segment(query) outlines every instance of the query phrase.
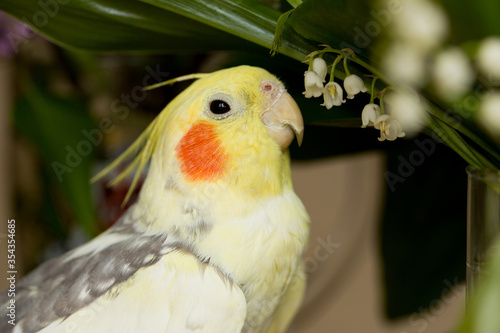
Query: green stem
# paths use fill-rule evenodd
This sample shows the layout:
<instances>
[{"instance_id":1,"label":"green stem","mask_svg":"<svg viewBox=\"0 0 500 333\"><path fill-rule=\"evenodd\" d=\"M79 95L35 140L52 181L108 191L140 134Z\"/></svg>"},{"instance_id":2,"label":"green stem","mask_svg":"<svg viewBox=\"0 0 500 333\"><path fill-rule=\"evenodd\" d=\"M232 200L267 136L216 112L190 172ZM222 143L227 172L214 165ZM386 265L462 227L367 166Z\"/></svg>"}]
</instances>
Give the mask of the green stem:
<instances>
[{"instance_id":1,"label":"green stem","mask_svg":"<svg viewBox=\"0 0 500 333\"><path fill-rule=\"evenodd\" d=\"M375 76L372 82L371 87L371 92L370 103L371 105L374 101L375 95L375 85L376 81L378 78L378 76Z\"/></svg>"},{"instance_id":2,"label":"green stem","mask_svg":"<svg viewBox=\"0 0 500 333\"><path fill-rule=\"evenodd\" d=\"M363 67L369 71L376 76L380 78L384 81L390 85L391 85L390 81L384 76L383 76L381 72L374 67L362 60L357 57L352 55L353 54L349 54L349 60ZM335 49L330 47L326 47L324 50L318 51L321 53L325 53L329 52L347 56L345 51Z\"/></svg>"},{"instance_id":3,"label":"green stem","mask_svg":"<svg viewBox=\"0 0 500 333\"><path fill-rule=\"evenodd\" d=\"M351 74L348 68L347 63L347 56L345 56L344 59L343 63L344 65L344 70L346 74L346 76L350 76Z\"/></svg>"},{"instance_id":4,"label":"green stem","mask_svg":"<svg viewBox=\"0 0 500 333\"><path fill-rule=\"evenodd\" d=\"M330 74L330 78L329 82L333 82L334 81L335 73L335 69L337 65L340 61L342 59L343 55L338 55L334 61L334 64L333 62Z\"/></svg>"},{"instance_id":5,"label":"green stem","mask_svg":"<svg viewBox=\"0 0 500 333\"><path fill-rule=\"evenodd\" d=\"M451 116L447 114L439 107L431 104L428 108L428 112L435 117L445 123L449 126L460 132L467 137L480 146L497 161L500 161L500 154L497 149L489 144L489 143L476 134L471 130L464 125L463 122L457 120L457 121L450 122L449 120Z\"/></svg>"},{"instance_id":6,"label":"green stem","mask_svg":"<svg viewBox=\"0 0 500 333\"><path fill-rule=\"evenodd\" d=\"M384 101L383 103L384 95L386 94L382 94L379 98L380 103L380 107L381 115L385 114L385 110Z\"/></svg>"},{"instance_id":7,"label":"green stem","mask_svg":"<svg viewBox=\"0 0 500 333\"><path fill-rule=\"evenodd\" d=\"M314 58L312 55L309 60L309 66L308 70L311 71L312 69L312 65Z\"/></svg>"},{"instance_id":8,"label":"green stem","mask_svg":"<svg viewBox=\"0 0 500 333\"><path fill-rule=\"evenodd\" d=\"M385 77L382 75L380 71L379 71L375 68L364 61L356 57L350 60L358 64L371 72L371 73L380 78L384 81L389 85L392 85L390 81Z\"/></svg>"},{"instance_id":9,"label":"green stem","mask_svg":"<svg viewBox=\"0 0 500 333\"><path fill-rule=\"evenodd\" d=\"M490 168L488 169L496 170L496 166L486 159L473 148L467 144L463 138L457 133L458 132L446 123L439 119L431 116L428 120L428 125L447 145L457 153L468 163L472 166L479 169Z\"/></svg>"}]
</instances>

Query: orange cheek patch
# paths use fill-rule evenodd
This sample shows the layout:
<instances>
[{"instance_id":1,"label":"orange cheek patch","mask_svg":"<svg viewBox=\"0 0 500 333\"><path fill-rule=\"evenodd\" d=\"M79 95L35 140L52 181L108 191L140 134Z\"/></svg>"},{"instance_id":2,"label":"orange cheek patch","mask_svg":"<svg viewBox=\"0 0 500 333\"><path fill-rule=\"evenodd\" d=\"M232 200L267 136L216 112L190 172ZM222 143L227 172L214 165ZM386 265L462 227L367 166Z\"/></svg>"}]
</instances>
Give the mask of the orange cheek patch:
<instances>
[{"instance_id":1,"label":"orange cheek patch","mask_svg":"<svg viewBox=\"0 0 500 333\"><path fill-rule=\"evenodd\" d=\"M216 180L223 174L226 161L226 156L220 145L220 141L217 136L215 130L215 126L205 122L201 121L194 124L182 138L176 147L177 156L180 162L180 167L181 171L189 181L205 181Z\"/></svg>"}]
</instances>

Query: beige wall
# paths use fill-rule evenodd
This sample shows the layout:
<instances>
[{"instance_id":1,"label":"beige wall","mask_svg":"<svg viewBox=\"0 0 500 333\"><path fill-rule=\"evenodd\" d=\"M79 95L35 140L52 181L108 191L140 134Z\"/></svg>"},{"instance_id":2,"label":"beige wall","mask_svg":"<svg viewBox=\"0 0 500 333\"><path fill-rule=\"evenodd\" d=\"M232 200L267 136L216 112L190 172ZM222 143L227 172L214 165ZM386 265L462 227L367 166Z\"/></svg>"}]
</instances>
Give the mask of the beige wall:
<instances>
[{"instance_id":1,"label":"beige wall","mask_svg":"<svg viewBox=\"0 0 500 333\"><path fill-rule=\"evenodd\" d=\"M317 332L354 333L448 333L456 325L464 309L464 289L461 285L450 292L446 300L439 303L439 307L427 312L412 314L413 322L406 318L393 322L386 321L383 314L383 288L381 278L381 264L376 236L381 213L384 186L383 177L384 160L381 154L372 152L363 154L329 159L313 162L294 163L292 169L295 189L309 211L312 221L312 230L309 247L305 256L308 269L308 290L304 304L289 332L294 333Z\"/></svg>"}]
</instances>

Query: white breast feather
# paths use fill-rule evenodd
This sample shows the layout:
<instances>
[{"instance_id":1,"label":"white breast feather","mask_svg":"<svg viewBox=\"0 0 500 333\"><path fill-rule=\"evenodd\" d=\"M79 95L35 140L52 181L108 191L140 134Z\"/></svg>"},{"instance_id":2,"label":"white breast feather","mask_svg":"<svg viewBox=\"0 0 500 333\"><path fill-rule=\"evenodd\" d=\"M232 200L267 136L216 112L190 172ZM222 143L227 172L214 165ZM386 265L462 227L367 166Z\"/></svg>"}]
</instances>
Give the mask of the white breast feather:
<instances>
[{"instance_id":1,"label":"white breast feather","mask_svg":"<svg viewBox=\"0 0 500 333\"><path fill-rule=\"evenodd\" d=\"M245 320L246 312L246 302L245 297L239 287L224 277L212 267L199 263L198 259L190 254L176 251L167 255L154 265L140 270L128 281L115 288L88 306L76 312L65 320L59 320L42 329L39 333L85 333L90 332L101 333L133 333L137 332L160 333L168 332L185 333L201 332L206 333L231 333L240 332Z\"/></svg>"}]
</instances>

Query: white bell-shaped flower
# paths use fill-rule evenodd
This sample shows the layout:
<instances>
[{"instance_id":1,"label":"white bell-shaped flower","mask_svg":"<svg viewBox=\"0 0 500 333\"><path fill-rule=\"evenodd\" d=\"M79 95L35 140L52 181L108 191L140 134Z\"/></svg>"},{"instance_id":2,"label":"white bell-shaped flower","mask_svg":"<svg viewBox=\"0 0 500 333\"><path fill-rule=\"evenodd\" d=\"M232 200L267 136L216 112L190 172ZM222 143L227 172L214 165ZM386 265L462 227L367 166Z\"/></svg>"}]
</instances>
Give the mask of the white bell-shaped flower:
<instances>
[{"instance_id":1,"label":"white bell-shaped flower","mask_svg":"<svg viewBox=\"0 0 500 333\"><path fill-rule=\"evenodd\" d=\"M374 127L380 130L380 137L377 139L380 141L388 140L389 141L393 141L398 138L403 137L406 135L402 130L400 123L389 115L383 114L378 117L375 122Z\"/></svg>"},{"instance_id":2,"label":"white bell-shaped flower","mask_svg":"<svg viewBox=\"0 0 500 333\"><path fill-rule=\"evenodd\" d=\"M342 99L343 95L343 91L341 87L338 83L334 82L330 82L328 83L327 83L323 90L324 103L320 105L324 106L328 109L330 109L334 106L339 106L346 101Z\"/></svg>"},{"instance_id":3,"label":"white bell-shaped flower","mask_svg":"<svg viewBox=\"0 0 500 333\"><path fill-rule=\"evenodd\" d=\"M327 72L327 65L325 61L321 58L317 57L318 58L313 59L312 66L312 71L313 71L317 74L321 81L321 82L325 82L325 80Z\"/></svg>"},{"instance_id":4,"label":"white bell-shaped flower","mask_svg":"<svg viewBox=\"0 0 500 333\"><path fill-rule=\"evenodd\" d=\"M312 71L306 71L304 75L304 79L305 91L302 93L304 94L306 98L316 97L320 97L323 93L324 87L323 88L323 83L321 79L316 72Z\"/></svg>"},{"instance_id":5,"label":"white bell-shaped flower","mask_svg":"<svg viewBox=\"0 0 500 333\"><path fill-rule=\"evenodd\" d=\"M396 92L391 90L384 98L384 104L389 113L394 120L397 120L407 134L412 135L418 134L425 125L428 115L425 109L425 107L418 93L413 90L407 89Z\"/></svg>"},{"instance_id":6,"label":"white bell-shaped flower","mask_svg":"<svg viewBox=\"0 0 500 333\"><path fill-rule=\"evenodd\" d=\"M355 96L355 95L361 92L365 92L368 90L367 89L363 81L359 76L352 74L348 76L347 76L344 81L344 88L347 94L347 98L352 100Z\"/></svg>"},{"instance_id":7,"label":"white bell-shaped flower","mask_svg":"<svg viewBox=\"0 0 500 333\"><path fill-rule=\"evenodd\" d=\"M411 44L409 43L405 43L395 42L389 47L381 61L382 70L389 78L397 84L400 85L420 86L424 84L427 77L426 72L426 54Z\"/></svg>"},{"instance_id":8,"label":"white bell-shaped flower","mask_svg":"<svg viewBox=\"0 0 500 333\"><path fill-rule=\"evenodd\" d=\"M390 28L393 34L406 43L411 43L422 51L426 52L437 46L444 40L448 33L449 25L446 13L441 6L433 2L425 0L402 0L400 4L401 12L396 15L393 15L394 19L393 24Z\"/></svg>"},{"instance_id":9,"label":"white bell-shaped flower","mask_svg":"<svg viewBox=\"0 0 500 333\"><path fill-rule=\"evenodd\" d=\"M500 138L500 92L488 93L482 100L481 100L477 115L478 123L491 135L496 138Z\"/></svg>"},{"instance_id":10,"label":"white bell-shaped flower","mask_svg":"<svg viewBox=\"0 0 500 333\"><path fill-rule=\"evenodd\" d=\"M362 123L362 128L366 128L368 126L373 126L376 120L380 115L380 108L377 104L370 103L365 106L362 111L361 117Z\"/></svg>"},{"instance_id":11,"label":"white bell-shaped flower","mask_svg":"<svg viewBox=\"0 0 500 333\"><path fill-rule=\"evenodd\" d=\"M433 86L440 97L448 101L453 102L462 97L470 88L475 79L475 74L473 70L468 57L461 49L454 47L440 52L436 57L432 69Z\"/></svg>"},{"instance_id":12,"label":"white bell-shaped flower","mask_svg":"<svg viewBox=\"0 0 500 333\"><path fill-rule=\"evenodd\" d=\"M478 51L476 55L476 60L478 68L485 77L493 84L500 85L500 37L496 36L492 36L483 40L480 45Z\"/></svg>"}]
</instances>

